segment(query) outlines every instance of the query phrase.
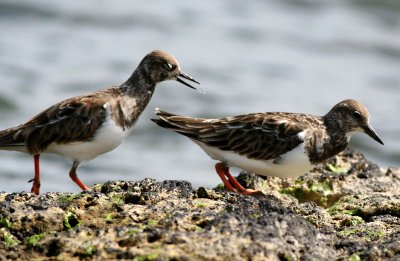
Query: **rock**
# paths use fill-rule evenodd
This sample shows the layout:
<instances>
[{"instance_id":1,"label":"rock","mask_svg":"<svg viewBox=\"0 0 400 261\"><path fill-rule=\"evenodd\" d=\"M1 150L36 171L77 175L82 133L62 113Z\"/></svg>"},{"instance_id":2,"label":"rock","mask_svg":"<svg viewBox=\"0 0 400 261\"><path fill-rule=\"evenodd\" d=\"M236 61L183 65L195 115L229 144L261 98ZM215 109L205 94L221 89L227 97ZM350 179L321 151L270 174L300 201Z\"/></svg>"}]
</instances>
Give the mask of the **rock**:
<instances>
[{"instance_id":1,"label":"rock","mask_svg":"<svg viewBox=\"0 0 400 261\"><path fill-rule=\"evenodd\" d=\"M0 260L57 259L67 260L92 259L106 260L117 259L152 260L371 260L400 259L400 170L393 168L385 170L366 160L361 154L347 150L341 154L307 174L297 179L262 178L251 174L242 173L238 179L245 186L261 190L264 194L257 197L245 196L227 192L220 187L213 189L201 187L195 190L187 181L169 181L157 182L152 179L145 179L139 182L121 181L110 181L78 194L62 193L48 193L38 196L28 193L0 193Z\"/></svg>"}]
</instances>

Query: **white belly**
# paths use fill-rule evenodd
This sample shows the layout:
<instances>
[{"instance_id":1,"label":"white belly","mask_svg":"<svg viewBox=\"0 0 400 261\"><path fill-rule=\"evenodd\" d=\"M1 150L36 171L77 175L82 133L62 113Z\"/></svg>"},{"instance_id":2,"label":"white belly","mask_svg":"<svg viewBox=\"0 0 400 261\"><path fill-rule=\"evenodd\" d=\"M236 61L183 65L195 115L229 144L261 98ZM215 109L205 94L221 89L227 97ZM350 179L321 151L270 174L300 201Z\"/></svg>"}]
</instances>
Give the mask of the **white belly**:
<instances>
[{"instance_id":1,"label":"white belly","mask_svg":"<svg viewBox=\"0 0 400 261\"><path fill-rule=\"evenodd\" d=\"M198 141L192 140L197 144L211 157L216 160L227 163L230 166L237 167L256 174L264 176L271 176L285 178L294 178L302 175L314 168L309 161L307 154L305 152L303 144L283 155L282 154L278 164L273 163L273 160L260 160L250 159L245 156L240 155L230 151L224 151L214 147L211 147Z\"/></svg>"},{"instance_id":2,"label":"white belly","mask_svg":"<svg viewBox=\"0 0 400 261\"><path fill-rule=\"evenodd\" d=\"M73 160L82 161L86 161L94 158L102 154L110 151L114 149L120 145L122 141L127 135L131 131L125 130L115 125L114 121L111 120L109 115L105 122L97 132L93 140L86 142L75 142L67 144L58 144L54 143L48 146L48 147L44 153L51 153L60 155L64 157L72 158Z\"/></svg>"}]
</instances>

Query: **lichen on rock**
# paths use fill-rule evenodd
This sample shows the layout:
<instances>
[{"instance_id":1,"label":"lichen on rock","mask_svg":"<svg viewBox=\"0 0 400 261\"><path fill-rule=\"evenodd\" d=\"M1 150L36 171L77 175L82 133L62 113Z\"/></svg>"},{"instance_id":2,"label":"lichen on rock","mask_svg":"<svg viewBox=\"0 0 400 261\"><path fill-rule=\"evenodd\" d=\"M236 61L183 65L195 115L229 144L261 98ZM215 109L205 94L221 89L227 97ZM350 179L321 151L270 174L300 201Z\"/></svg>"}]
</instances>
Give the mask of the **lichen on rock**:
<instances>
[{"instance_id":1,"label":"lichen on rock","mask_svg":"<svg viewBox=\"0 0 400 261\"><path fill-rule=\"evenodd\" d=\"M158 182L152 179L145 179L141 181L110 181L78 194L62 193L48 193L38 196L28 193L0 193L0 260L12 259L25 260L39 258L74 260L84 259L185 260L356 260L400 259L400 195L398 190L400 183L400 170L392 168L383 170L365 159L361 154L347 150L338 156L298 179L261 178L252 174L241 174L238 179L244 185L261 190L265 194L257 197L244 196L228 192L221 188L213 189L201 187L195 190L187 181L168 181Z\"/></svg>"}]
</instances>

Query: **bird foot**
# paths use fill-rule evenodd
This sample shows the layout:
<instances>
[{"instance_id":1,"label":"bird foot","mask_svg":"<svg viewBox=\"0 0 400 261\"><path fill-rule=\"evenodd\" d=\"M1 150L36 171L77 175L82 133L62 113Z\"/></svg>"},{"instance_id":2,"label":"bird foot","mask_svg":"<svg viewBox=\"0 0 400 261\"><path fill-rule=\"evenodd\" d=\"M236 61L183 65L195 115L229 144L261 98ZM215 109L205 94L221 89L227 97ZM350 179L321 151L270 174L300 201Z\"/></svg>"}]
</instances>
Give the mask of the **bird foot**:
<instances>
[{"instance_id":1,"label":"bird foot","mask_svg":"<svg viewBox=\"0 0 400 261\"><path fill-rule=\"evenodd\" d=\"M31 190L31 192L35 194L35 195L39 195L40 193L40 182L37 181L33 179L33 184Z\"/></svg>"},{"instance_id":2,"label":"bird foot","mask_svg":"<svg viewBox=\"0 0 400 261\"><path fill-rule=\"evenodd\" d=\"M215 167L218 175L219 175L225 186L229 191L237 193L244 195L255 196L253 197L263 196L264 194L260 191L255 190L251 189L247 189L242 186L229 172L229 168L223 163L217 163Z\"/></svg>"},{"instance_id":3,"label":"bird foot","mask_svg":"<svg viewBox=\"0 0 400 261\"><path fill-rule=\"evenodd\" d=\"M237 192L243 195L246 195L254 197L262 197L266 195L262 192L258 190L246 189L245 190L241 192Z\"/></svg>"}]
</instances>

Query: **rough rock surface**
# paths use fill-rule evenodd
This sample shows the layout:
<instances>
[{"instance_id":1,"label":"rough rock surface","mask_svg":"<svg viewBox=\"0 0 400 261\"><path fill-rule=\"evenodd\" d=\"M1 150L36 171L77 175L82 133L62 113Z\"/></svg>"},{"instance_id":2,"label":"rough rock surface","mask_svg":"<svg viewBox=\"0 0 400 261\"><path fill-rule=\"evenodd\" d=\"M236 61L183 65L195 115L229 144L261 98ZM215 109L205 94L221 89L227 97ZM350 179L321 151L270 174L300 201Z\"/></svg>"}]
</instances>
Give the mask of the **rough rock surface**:
<instances>
[{"instance_id":1,"label":"rough rock surface","mask_svg":"<svg viewBox=\"0 0 400 261\"><path fill-rule=\"evenodd\" d=\"M369 162L360 154L348 150L313 171L297 179L261 178L251 174L241 174L238 179L248 187L255 187L265 194L256 198L227 192L220 186L215 189L203 188L193 189L190 183L183 181L172 181L156 182L150 178L138 182L118 181L93 186L90 190L79 194L57 193L48 193L38 196L28 193L0 193L0 260L16 259L21 260L35 259L62 260L97 259L101 260L120 259L147 260L400 260L400 169L384 170Z\"/></svg>"}]
</instances>

